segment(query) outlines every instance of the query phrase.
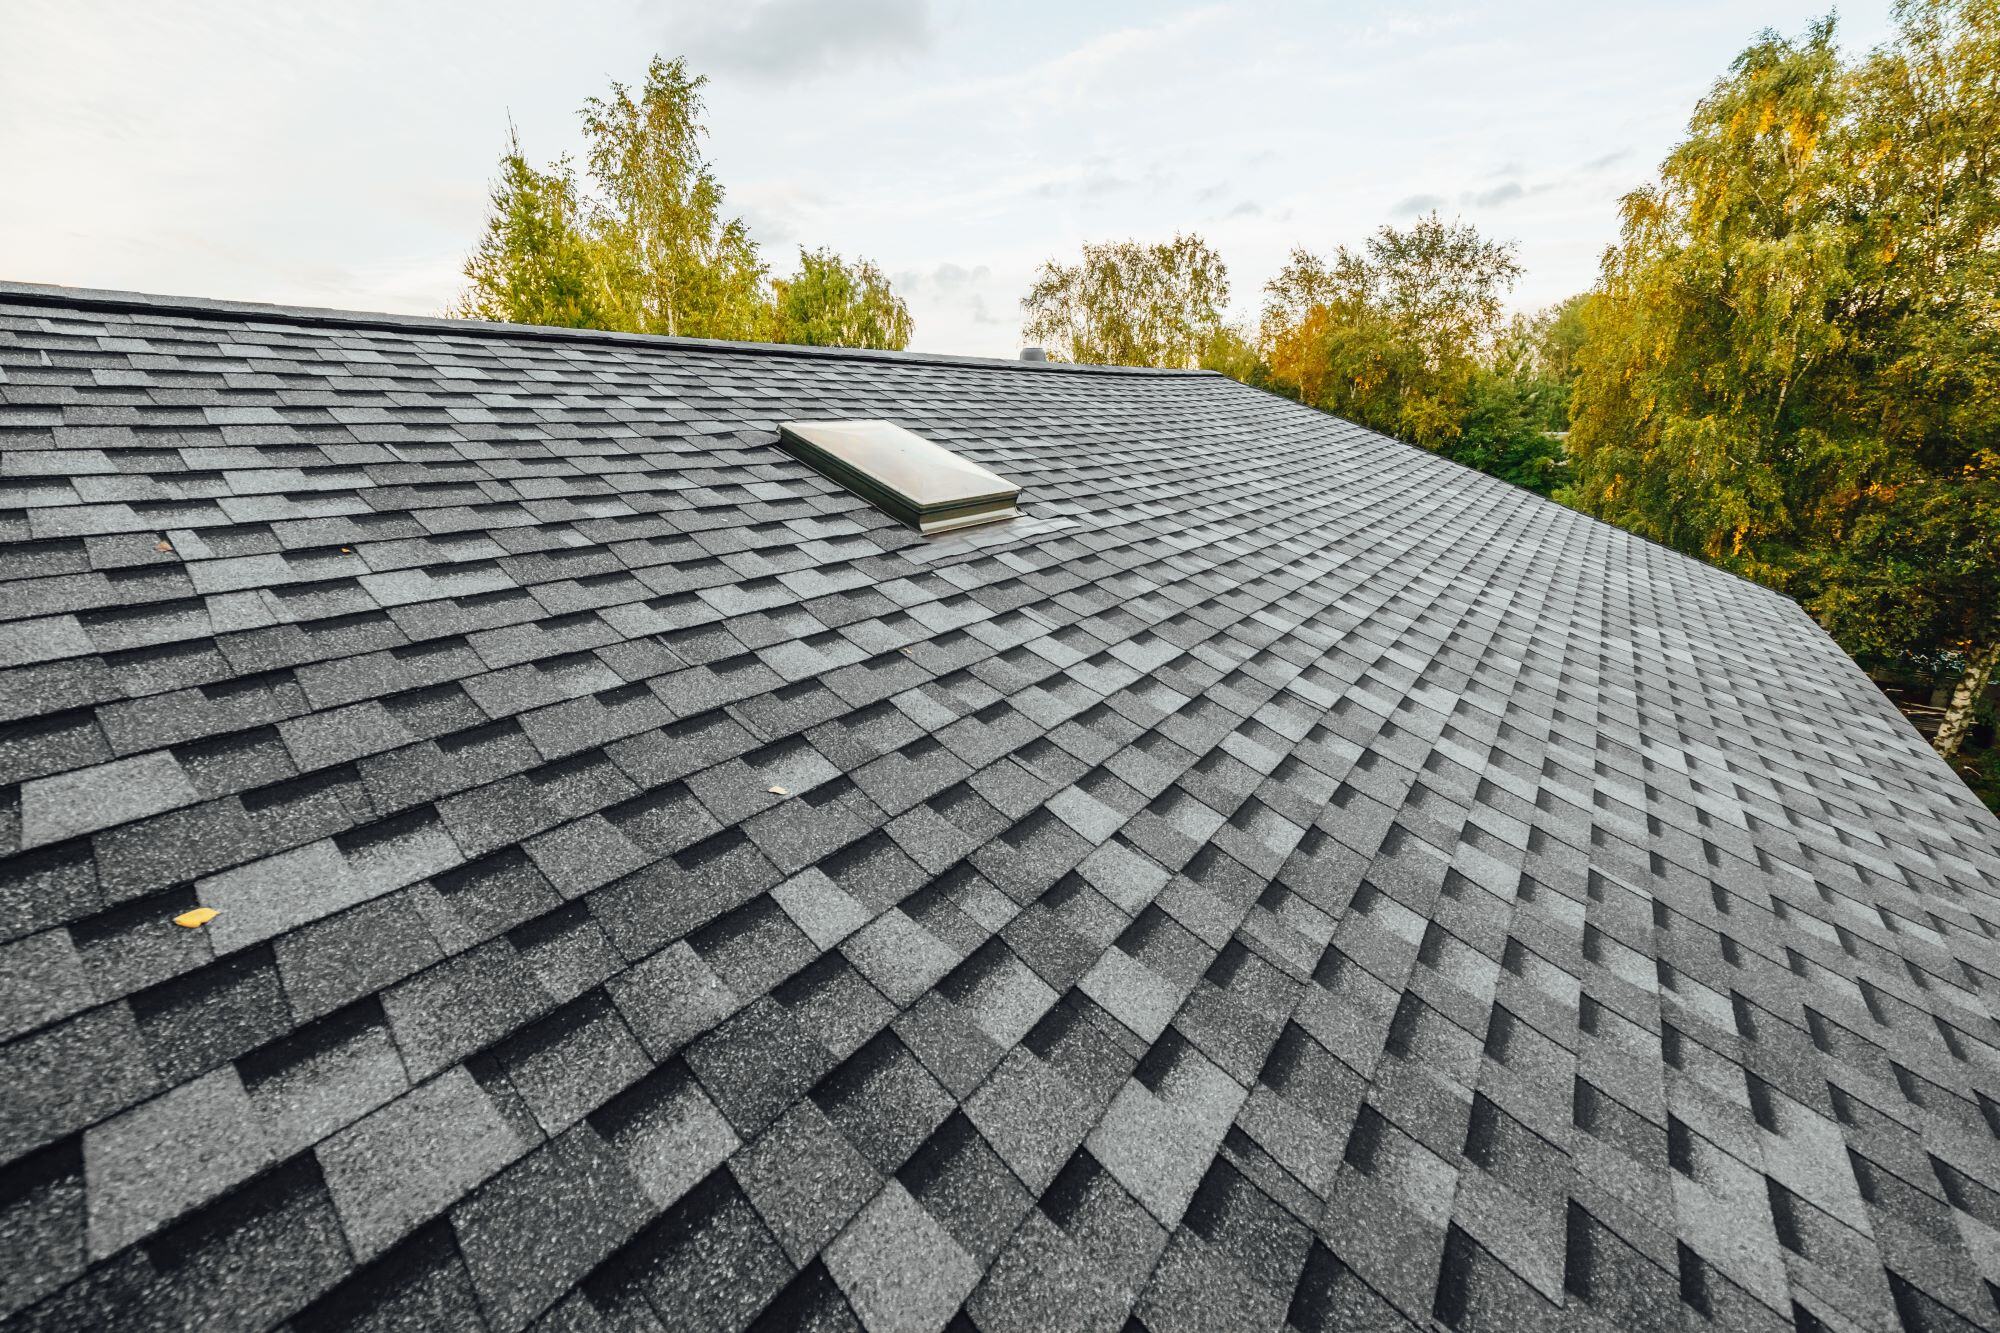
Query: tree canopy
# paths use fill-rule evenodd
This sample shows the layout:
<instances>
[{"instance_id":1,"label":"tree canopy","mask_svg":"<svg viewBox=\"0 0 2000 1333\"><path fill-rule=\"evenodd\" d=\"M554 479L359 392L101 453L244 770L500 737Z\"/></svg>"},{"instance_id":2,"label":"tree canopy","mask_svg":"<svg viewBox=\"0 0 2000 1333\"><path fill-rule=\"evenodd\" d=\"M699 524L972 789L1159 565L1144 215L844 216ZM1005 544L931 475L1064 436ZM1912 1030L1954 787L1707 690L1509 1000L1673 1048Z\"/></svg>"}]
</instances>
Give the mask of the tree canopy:
<instances>
[{"instance_id":1,"label":"tree canopy","mask_svg":"<svg viewBox=\"0 0 2000 1333\"><path fill-rule=\"evenodd\" d=\"M702 150L705 77L689 75L683 59L653 58L637 97L625 84L613 82L608 97L587 99L582 117L588 143L588 168L603 201L596 221L615 283L638 330L674 335L735 339L755 337L761 331L764 265L742 219L722 215L724 192Z\"/></svg>"},{"instance_id":2,"label":"tree canopy","mask_svg":"<svg viewBox=\"0 0 2000 1333\"><path fill-rule=\"evenodd\" d=\"M1072 362L1187 369L1199 366L1223 327L1230 290L1223 260L1198 235L1176 235L1171 241L1148 244L1135 241L1085 243L1079 261L1071 265L1051 260L1042 265L1023 304L1023 339L1045 346L1053 359Z\"/></svg>"},{"instance_id":3,"label":"tree canopy","mask_svg":"<svg viewBox=\"0 0 2000 1333\"><path fill-rule=\"evenodd\" d=\"M690 73L684 61L653 58L638 89L614 81L607 96L587 99L581 115L586 139L587 189L567 158L539 171L527 161L512 130L493 189L487 229L463 269L469 285L454 312L467 317L734 340L761 339L839 346L906 347L913 329L908 309L876 267L865 260L850 265L829 250L801 251L798 273L774 283L744 221L725 212L725 192L702 147L705 77Z\"/></svg>"},{"instance_id":4,"label":"tree canopy","mask_svg":"<svg viewBox=\"0 0 2000 1333\"><path fill-rule=\"evenodd\" d=\"M1990 674L2000 639L2000 5L1991 0L1903 0L1895 40L1853 63L1841 59L1830 18L1793 40L1766 32L1701 102L1655 184L1626 197L1620 236L1584 309L1572 411L1573 504L1784 590L1801 600L1850 652L1864 659L1947 652ZM1969 697L1940 731L1940 750L1956 747Z\"/></svg>"},{"instance_id":5,"label":"tree canopy","mask_svg":"<svg viewBox=\"0 0 2000 1333\"><path fill-rule=\"evenodd\" d=\"M1259 335L1260 351L1272 386L1333 413L1432 449L1526 487L1547 491L1559 479L1562 456L1540 370L1541 323L1505 320L1505 300L1520 272L1512 246L1486 239L1473 226L1432 213L1405 230L1384 226L1357 251L1341 245L1329 261L1300 248L1266 288Z\"/></svg>"},{"instance_id":6,"label":"tree canopy","mask_svg":"<svg viewBox=\"0 0 2000 1333\"><path fill-rule=\"evenodd\" d=\"M530 324L607 328L629 328L598 240L592 233L593 209L580 195L573 166L564 158L540 172L528 163L510 126L509 148L502 158L500 174L491 191L489 217L484 235L463 269L471 284L453 312L461 317Z\"/></svg>"},{"instance_id":7,"label":"tree canopy","mask_svg":"<svg viewBox=\"0 0 2000 1333\"><path fill-rule=\"evenodd\" d=\"M820 346L865 347L901 350L907 346L914 326L906 305L875 265L865 259L850 265L829 249L809 251L800 248L799 267L793 276L773 282L777 341Z\"/></svg>"}]
</instances>

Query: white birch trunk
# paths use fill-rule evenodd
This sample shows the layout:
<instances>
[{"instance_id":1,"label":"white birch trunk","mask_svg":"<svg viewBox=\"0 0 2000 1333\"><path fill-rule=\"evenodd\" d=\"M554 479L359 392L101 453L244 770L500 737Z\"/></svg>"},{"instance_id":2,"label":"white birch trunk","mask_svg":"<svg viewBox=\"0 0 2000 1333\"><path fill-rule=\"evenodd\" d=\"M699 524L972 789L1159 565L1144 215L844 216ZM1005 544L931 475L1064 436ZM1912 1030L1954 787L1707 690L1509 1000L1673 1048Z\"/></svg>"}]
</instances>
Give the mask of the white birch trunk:
<instances>
[{"instance_id":1,"label":"white birch trunk","mask_svg":"<svg viewBox=\"0 0 2000 1333\"><path fill-rule=\"evenodd\" d=\"M1968 652L1964 672L1955 686L1933 743L1938 754L1949 762L1954 760L1973 721L1976 704L1993 679L1996 667L2000 667L2000 640Z\"/></svg>"}]
</instances>

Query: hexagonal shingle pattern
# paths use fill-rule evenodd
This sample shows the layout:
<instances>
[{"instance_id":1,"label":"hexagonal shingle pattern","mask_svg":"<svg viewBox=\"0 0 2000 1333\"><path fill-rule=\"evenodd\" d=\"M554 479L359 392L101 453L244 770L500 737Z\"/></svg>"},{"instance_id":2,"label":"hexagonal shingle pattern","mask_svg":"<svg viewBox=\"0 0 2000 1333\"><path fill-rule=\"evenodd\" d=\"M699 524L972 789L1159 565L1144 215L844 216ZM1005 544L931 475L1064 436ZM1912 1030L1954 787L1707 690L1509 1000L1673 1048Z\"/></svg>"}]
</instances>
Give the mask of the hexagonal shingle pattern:
<instances>
[{"instance_id":1,"label":"hexagonal shingle pattern","mask_svg":"<svg viewBox=\"0 0 2000 1333\"><path fill-rule=\"evenodd\" d=\"M1812 622L1784 599L1429 455L1217 377L744 347L5 286L0 323L0 1316L26 1329L146 1326L1080 1328L1961 1329L2000 1322L2000 828ZM780 419L894 419L1022 484L1018 521L924 542L780 451Z\"/></svg>"}]
</instances>

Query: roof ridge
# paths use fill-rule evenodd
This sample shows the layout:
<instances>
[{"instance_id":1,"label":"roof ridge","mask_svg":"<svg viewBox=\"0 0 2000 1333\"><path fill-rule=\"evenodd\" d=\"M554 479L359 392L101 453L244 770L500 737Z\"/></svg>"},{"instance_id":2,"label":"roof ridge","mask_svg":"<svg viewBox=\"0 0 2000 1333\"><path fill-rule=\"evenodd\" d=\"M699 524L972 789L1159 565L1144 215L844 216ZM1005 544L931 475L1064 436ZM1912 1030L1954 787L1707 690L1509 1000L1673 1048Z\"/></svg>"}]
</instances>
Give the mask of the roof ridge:
<instances>
[{"instance_id":1,"label":"roof ridge","mask_svg":"<svg viewBox=\"0 0 2000 1333\"><path fill-rule=\"evenodd\" d=\"M282 323L311 327L379 329L400 332L442 332L475 337L530 341L580 342L725 352L729 354L823 358L994 369L1158 376L1208 376L1215 371L1093 365L949 354L710 339L379 312L370 312L0 280L0 301L84 310L181 315Z\"/></svg>"}]
</instances>

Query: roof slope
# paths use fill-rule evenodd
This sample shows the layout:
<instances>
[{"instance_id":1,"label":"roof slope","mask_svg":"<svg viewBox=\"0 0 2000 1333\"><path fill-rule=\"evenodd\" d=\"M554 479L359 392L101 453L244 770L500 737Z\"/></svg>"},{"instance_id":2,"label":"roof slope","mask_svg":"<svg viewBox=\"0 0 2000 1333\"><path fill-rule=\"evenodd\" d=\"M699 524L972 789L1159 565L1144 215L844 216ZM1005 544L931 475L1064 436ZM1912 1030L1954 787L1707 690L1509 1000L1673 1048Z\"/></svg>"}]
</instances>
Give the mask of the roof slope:
<instances>
[{"instance_id":1,"label":"roof slope","mask_svg":"<svg viewBox=\"0 0 2000 1333\"><path fill-rule=\"evenodd\" d=\"M1221 378L812 354L0 289L1 851L1 1306L27 1326L645 1326L939 1327L961 1310L977 1328L1423 1325L1540 1328L1792 1327L1796 1303L1834 1326L1943 1328L1993 1322L2000 1265L2000 828L1836 648L1789 602L1492 480ZM924 543L783 453L775 420L893 418L1023 484L1021 521Z\"/></svg>"}]
</instances>

